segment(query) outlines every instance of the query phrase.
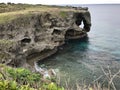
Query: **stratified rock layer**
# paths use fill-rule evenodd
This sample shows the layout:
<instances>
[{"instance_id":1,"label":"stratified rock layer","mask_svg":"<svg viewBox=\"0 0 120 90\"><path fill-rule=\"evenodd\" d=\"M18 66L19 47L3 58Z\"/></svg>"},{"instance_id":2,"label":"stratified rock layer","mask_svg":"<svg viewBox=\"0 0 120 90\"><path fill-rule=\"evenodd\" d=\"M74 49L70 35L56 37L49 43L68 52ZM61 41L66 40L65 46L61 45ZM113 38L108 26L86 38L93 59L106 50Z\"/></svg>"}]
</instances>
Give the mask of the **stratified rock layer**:
<instances>
[{"instance_id":1,"label":"stratified rock layer","mask_svg":"<svg viewBox=\"0 0 120 90\"><path fill-rule=\"evenodd\" d=\"M25 66L27 62L32 65L33 65L34 60L41 60L53 54L57 51L57 47L62 45L64 44L66 39L76 39L81 38L86 36L87 34L86 32L90 31L91 21L91 19L89 11L85 9L80 8L73 11L69 11L59 12L59 14L56 14L48 12L35 13L35 12L30 15L22 15L17 18L13 20L8 23L2 24L0 24L0 40L1 38L0 45L0 59L1 57L0 63L3 63L15 66ZM82 28L80 28L81 23L83 20L84 27Z\"/></svg>"}]
</instances>

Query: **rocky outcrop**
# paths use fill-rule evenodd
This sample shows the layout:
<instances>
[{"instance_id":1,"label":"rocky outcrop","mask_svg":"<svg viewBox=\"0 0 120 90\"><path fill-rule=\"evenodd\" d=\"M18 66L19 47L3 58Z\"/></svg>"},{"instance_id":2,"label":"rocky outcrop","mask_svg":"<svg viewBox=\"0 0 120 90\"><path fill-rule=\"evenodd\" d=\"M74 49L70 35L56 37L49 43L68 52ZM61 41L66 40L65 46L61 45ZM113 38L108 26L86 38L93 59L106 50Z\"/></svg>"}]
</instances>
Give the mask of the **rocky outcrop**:
<instances>
[{"instance_id":1,"label":"rocky outcrop","mask_svg":"<svg viewBox=\"0 0 120 90\"><path fill-rule=\"evenodd\" d=\"M87 35L87 33L85 33L90 31L91 22L90 18L91 19L89 11L86 9L82 9L78 10L79 9L72 11L63 11L65 12L60 11L59 14L50 13L50 12L33 13L30 15L22 15L15 19L9 22L4 24L0 24L0 40L1 38L0 45L0 59L1 57L0 63L4 63L9 64L15 66L25 66L27 62L32 65L33 65L34 60L41 60L53 54L57 51L57 47L62 45L64 44L66 39L74 39L81 38ZM84 27L82 28L80 27L82 20L84 24ZM2 53L5 53L6 56L2 56Z\"/></svg>"}]
</instances>

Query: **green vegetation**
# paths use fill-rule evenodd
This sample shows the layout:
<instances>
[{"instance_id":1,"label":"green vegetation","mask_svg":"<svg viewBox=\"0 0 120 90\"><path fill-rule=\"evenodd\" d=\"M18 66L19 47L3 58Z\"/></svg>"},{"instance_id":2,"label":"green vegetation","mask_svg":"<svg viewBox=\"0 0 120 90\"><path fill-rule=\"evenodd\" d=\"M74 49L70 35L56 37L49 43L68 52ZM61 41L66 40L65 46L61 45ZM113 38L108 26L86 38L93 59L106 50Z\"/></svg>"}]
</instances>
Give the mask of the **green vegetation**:
<instances>
[{"instance_id":1,"label":"green vegetation","mask_svg":"<svg viewBox=\"0 0 120 90\"><path fill-rule=\"evenodd\" d=\"M67 13L64 11L62 11L59 13L62 18L63 18L67 17Z\"/></svg>"},{"instance_id":2,"label":"green vegetation","mask_svg":"<svg viewBox=\"0 0 120 90\"><path fill-rule=\"evenodd\" d=\"M16 81L3 80L1 81L0 82L0 90L36 90L34 88L30 88L29 85L25 85L19 86L18 85Z\"/></svg>"},{"instance_id":3,"label":"green vegetation","mask_svg":"<svg viewBox=\"0 0 120 90\"><path fill-rule=\"evenodd\" d=\"M0 52L0 63L5 63L6 61L6 60L10 58L10 55L9 54L4 52Z\"/></svg>"},{"instance_id":4,"label":"green vegetation","mask_svg":"<svg viewBox=\"0 0 120 90\"><path fill-rule=\"evenodd\" d=\"M13 44L14 42L10 40L2 39L0 41L0 45L8 46Z\"/></svg>"},{"instance_id":5,"label":"green vegetation","mask_svg":"<svg viewBox=\"0 0 120 90\"><path fill-rule=\"evenodd\" d=\"M42 78L40 74L38 73L33 73L30 71L26 69L22 68L14 68L1 64L0 65L0 90L64 90L64 88L63 87L59 87L56 83L51 81L50 79L49 82L42 81Z\"/></svg>"},{"instance_id":6,"label":"green vegetation","mask_svg":"<svg viewBox=\"0 0 120 90\"><path fill-rule=\"evenodd\" d=\"M16 43L14 41L3 39L1 39L0 42L0 50L2 51L6 49L6 50L10 48L11 47L13 47Z\"/></svg>"},{"instance_id":7,"label":"green vegetation","mask_svg":"<svg viewBox=\"0 0 120 90\"><path fill-rule=\"evenodd\" d=\"M59 6L55 6L41 5L40 4L34 5L28 4L24 4L18 3L20 4L8 3L9 4L0 3L0 24L3 23L5 23L17 18L18 17L22 15L26 15L39 13L44 12L48 12L52 13L56 15L61 15L59 16L65 17L66 15L66 13L64 12L72 11L76 11L75 9Z\"/></svg>"},{"instance_id":8,"label":"green vegetation","mask_svg":"<svg viewBox=\"0 0 120 90\"><path fill-rule=\"evenodd\" d=\"M14 41L3 39L1 39L0 42L0 63L5 63L7 59L8 60L11 56L8 52L5 52L16 44Z\"/></svg>"},{"instance_id":9,"label":"green vegetation","mask_svg":"<svg viewBox=\"0 0 120 90\"><path fill-rule=\"evenodd\" d=\"M7 4L3 3L0 3L0 13L8 12L21 10L25 10L26 8L33 7L33 5L27 4L20 4L22 3L16 4L8 2Z\"/></svg>"},{"instance_id":10,"label":"green vegetation","mask_svg":"<svg viewBox=\"0 0 120 90\"><path fill-rule=\"evenodd\" d=\"M16 15L24 13L25 8L26 9L34 6L27 4L19 4L21 3L17 4L16 4L8 2L7 4L3 3L0 3L0 23L2 23L10 21L16 18L18 16ZM22 11L24 12L18 12L21 11ZM17 13L18 13L18 14L17 14Z\"/></svg>"}]
</instances>

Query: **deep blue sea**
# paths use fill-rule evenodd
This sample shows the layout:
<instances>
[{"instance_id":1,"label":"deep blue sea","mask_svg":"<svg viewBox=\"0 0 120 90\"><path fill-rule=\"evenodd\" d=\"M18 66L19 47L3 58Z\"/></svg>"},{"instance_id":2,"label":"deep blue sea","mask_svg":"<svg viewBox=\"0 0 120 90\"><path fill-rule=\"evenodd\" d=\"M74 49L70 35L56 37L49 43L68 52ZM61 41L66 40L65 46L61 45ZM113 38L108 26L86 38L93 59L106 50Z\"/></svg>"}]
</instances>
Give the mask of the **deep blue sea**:
<instances>
[{"instance_id":1,"label":"deep blue sea","mask_svg":"<svg viewBox=\"0 0 120 90\"><path fill-rule=\"evenodd\" d=\"M109 69L110 67L111 72L118 72L116 71L120 70L120 5L83 5L88 7L91 14L91 18L92 24L91 30L88 34L88 39L82 40L69 41L64 47L60 49L58 53L44 61L41 63L43 64L48 68L53 68L59 70L61 78L70 79L70 82L83 81L90 83L100 76L103 75L103 78L105 78L103 73L101 69L101 67L105 68L106 71L108 67ZM120 84L118 81L117 85L120 86ZM120 81L120 78L116 80Z\"/></svg>"}]
</instances>

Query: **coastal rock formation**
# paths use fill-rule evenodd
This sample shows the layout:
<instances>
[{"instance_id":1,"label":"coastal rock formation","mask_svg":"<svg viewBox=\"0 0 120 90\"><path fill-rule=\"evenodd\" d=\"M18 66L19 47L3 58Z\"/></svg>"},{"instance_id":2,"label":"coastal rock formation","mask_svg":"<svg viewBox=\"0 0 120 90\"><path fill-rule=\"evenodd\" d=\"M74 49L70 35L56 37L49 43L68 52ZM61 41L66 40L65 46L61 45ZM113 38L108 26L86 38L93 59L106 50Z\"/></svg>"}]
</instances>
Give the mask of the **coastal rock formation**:
<instances>
[{"instance_id":1,"label":"coastal rock formation","mask_svg":"<svg viewBox=\"0 0 120 90\"><path fill-rule=\"evenodd\" d=\"M29 15L20 15L15 19L3 24L0 24L0 63L3 63L15 66L25 66L27 62L28 63L31 65L35 64L33 62L37 60L41 60L53 54L57 51L57 47L63 45L67 39L76 39L80 38L85 37L90 30L91 23L91 19L89 11L86 9L77 9L77 10L73 8L75 10L73 11L61 11L57 14L54 13L56 12L33 12ZM83 21L84 27L81 28L80 26Z\"/></svg>"}]
</instances>

